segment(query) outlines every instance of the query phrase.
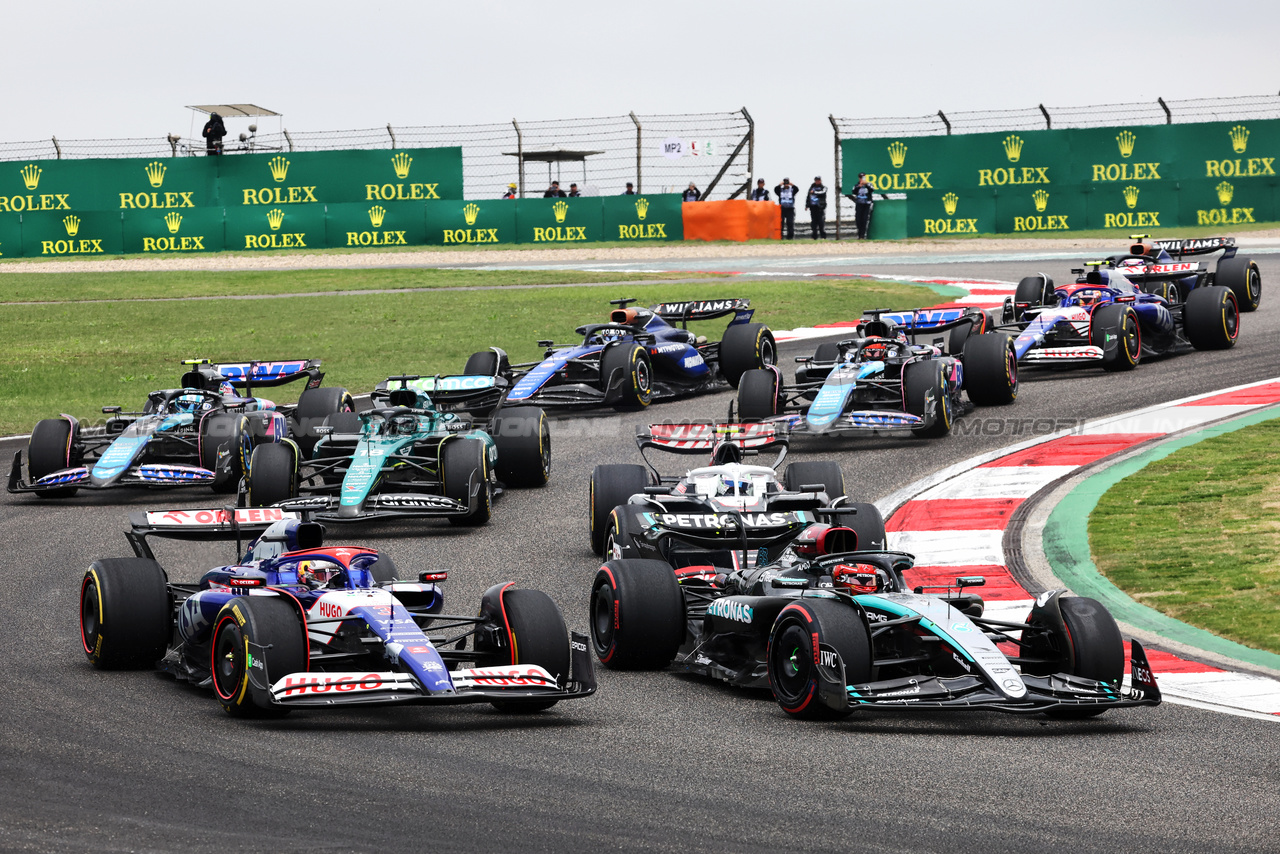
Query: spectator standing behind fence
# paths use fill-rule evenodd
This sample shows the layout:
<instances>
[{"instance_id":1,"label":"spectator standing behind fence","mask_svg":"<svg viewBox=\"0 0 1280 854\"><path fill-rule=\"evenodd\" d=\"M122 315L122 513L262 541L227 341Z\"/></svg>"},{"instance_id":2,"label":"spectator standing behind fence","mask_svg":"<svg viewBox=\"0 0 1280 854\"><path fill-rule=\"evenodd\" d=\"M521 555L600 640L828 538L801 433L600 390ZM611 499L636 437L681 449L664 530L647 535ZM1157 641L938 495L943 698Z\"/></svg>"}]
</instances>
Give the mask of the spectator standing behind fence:
<instances>
[{"instance_id":1,"label":"spectator standing behind fence","mask_svg":"<svg viewBox=\"0 0 1280 854\"><path fill-rule=\"evenodd\" d=\"M627 182L625 192L624 190L624 195L635 195L634 184L631 182Z\"/></svg>"},{"instance_id":2,"label":"spectator standing behind fence","mask_svg":"<svg viewBox=\"0 0 1280 854\"><path fill-rule=\"evenodd\" d=\"M823 184L820 176L815 176L814 180L806 194L806 207L810 212L811 235L814 240L819 238L826 239L825 226L825 214L827 203L827 189Z\"/></svg>"},{"instance_id":3,"label":"spectator standing behind fence","mask_svg":"<svg viewBox=\"0 0 1280 854\"><path fill-rule=\"evenodd\" d=\"M560 189L559 182L557 181L552 181L550 187L544 193L544 198L565 197L566 193Z\"/></svg>"},{"instance_id":4,"label":"spectator standing behind fence","mask_svg":"<svg viewBox=\"0 0 1280 854\"><path fill-rule=\"evenodd\" d=\"M502 197L504 199L515 199L517 196L517 184L512 183L508 185L507 190Z\"/></svg>"},{"instance_id":5,"label":"spectator standing behind fence","mask_svg":"<svg viewBox=\"0 0 1280 854\"><path fill-rule=\"evenodd\" d=\"M696 186L694 182L690 182L689 187L682 193L682 200L685 202L693 202L701 200L701 193Z\"/></svg>"},{"instance_id":6,"label":"spectator standing behind fence","mask_svg":"<svg viewBox=\"0 0 1280 854\"><path fill-rule=\"evenodd\" d=\"M865 173L859 173L858 182L849 197L855 202L855 222L858 239L866 239L869 232L869 226L873 203L873 186L868 179Z\"/></svg>"},{"instance_id":7,"label":"spectator standing behind fence","mask_svg":"<svg viewBox=\"0 0 1280 854\"><path fill-rule=\"evenodd\" d=\"M222 140L227 132L221 116L214 111L202 129L202 135L206 142L206 149L207 155L218 155L222 153Z\"/></svg>"},{"instance_id":8,"label":"spectator standing behind fence","mask_svg":"<svg viewBox=\"0 0 1280 854\"><path fill-rule=\"evenodd\" d=\"M794 239L795 204L798 188L790 183L789 178L784 178L781 184L775 187L774 191L781 209L781 216L782 230L786 232L781 237L789 240Z\"/></svg>"},{"instance_id":9,"label":"spectator standing behind fence","mask_svg":"<svg viewBox=\"0 0 1280 854\"><path fill-rule=\"evenodd\" d=\"M580 197L581 195L579 191L577 183L571 183L570 188L568 195L570 197Z\"/></svg>"},{"instance_id":10,"label":"spectator standing behind fence","mask_svg":"<svg viewBox=\"0 0 1280 854\"><path fill-rule=\"evenodd\" d=\"M755 201L770 201L770 195L765 185L764 179L758 179L756 188L751 193L750 200Z\"/></svg>"}]
</instances>

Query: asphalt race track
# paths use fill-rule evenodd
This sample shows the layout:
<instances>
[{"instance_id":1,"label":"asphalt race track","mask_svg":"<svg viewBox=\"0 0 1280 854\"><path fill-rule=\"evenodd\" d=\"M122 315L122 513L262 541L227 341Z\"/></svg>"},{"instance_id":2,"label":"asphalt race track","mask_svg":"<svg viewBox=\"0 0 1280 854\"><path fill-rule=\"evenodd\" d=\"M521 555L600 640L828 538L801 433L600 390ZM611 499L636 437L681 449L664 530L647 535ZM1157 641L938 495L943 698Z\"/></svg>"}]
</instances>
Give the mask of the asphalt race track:
<instances>
[{"instance_id":1,"label":"asphalt race track","mask_svg":"<svg viewBox=\"0 0 1280 854\"><path fill-rule=\"evenodd\" d=\"M677 851L1274 852L1280 803L1280 732L1274 723L1175 706L1111 711L1093 721L1067 722L986 712L867 711L830 725L789 721L766 692L750 693L674 673L599 673L599 693L536 715L512 718L483 706L295 712L281 721L245 723L225 716L210 695L149 672L92 671L79 647L77 612L80 573L95 558L130 554L122 534L129 509L216 506L209 493L85 493L61 503L8 495L1 498L0 699L4 735L0 758L0 849L29 851L433 850ZM639 415L563 419L554 425L553 480L543 491L509 493L486 528L467 531L436 522L331 531L331 536L385 547L403 569L448 568L447 611L473 613L482 589L503 579L543 589L559 603L571 628L586 631L589 584L598 565L588 546L586 477L597 462L639 462L632 438ZM853 495L870 501L947 464L1027 438L1030 419L1051 419L1058 430L1073 423L1280 374L1280 259L1259 255L1265 286L1261 311L1245 316L1235 349L1144 362L1130 375L1106 375L1100 369L1022 374L1020 400L1010 409L978 411L986 429L933 442L903 438L795 442L797 459L837 458ZM1069 261L919 265L881 259L848 271L1015 280L1041 266L1063 282ZM231 560L232 547L161 545L158 554L176 580L193 580L205 566ZM648 420L723 418L732 395L725 393L652 407ZM813 341L781 346L783 360L814 350ZM341 365L332 364L329 382L341 383Z\"/></svg>"}]
</instances>

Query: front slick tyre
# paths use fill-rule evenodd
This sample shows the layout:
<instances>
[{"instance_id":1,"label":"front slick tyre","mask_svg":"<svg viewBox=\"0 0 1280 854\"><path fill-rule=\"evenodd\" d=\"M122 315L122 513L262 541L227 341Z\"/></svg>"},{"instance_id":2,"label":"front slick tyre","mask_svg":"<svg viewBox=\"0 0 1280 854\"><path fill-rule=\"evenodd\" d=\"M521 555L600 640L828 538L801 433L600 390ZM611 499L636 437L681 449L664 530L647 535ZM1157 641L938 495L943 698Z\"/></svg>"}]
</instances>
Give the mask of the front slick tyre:
<instances>
[{"instance_id":1,"label":"front slick tyre","mask_svg":"<svg viewBox=\"0 0 1280 854\"><path fill-rule=\"evenodd\" d=\"M570 675L570 652L567 629L560 610L546 593L529 589L507 589L501 594L511 640L512 665L538 665L564 684ZM509 713L526 713L542 711L555 705L559 700L491 700L491 705L499 711Z\"/></svg>"},{"instance_id":2,"label":"front slick tyre","mask_svg":"<svg viewBox=\"0 0 1280 854\"><path fill-rule=\"evenodd\" d=\"M74 446L74 432L70 421L60 418L40 420L35 426L29 440L27 460L29 476L32 482L56 471L69 468ZM35 493L39 498L60 498L76 495L77 489L72 487L46 490Z\"/></svg>"},{"instance_id":3,"label":"front slick tyre","mask_svg":"<svg viewBox=\"0 0 1280 854\"><path fill-rule=\"evenodd\" d=\"M838 709L826 705L819 698L819 663L822 650L814 648L814 643L834 649L843 661L845 686L870 682L872 661L869 633L856 608L840 602L805 598L782 609L771 631L766 657L770 685L780 707L791 717L808 720L836 720L848 715L853 709L846 705ZM838 677L839 669L824 665L832 677Z\"/></svg>"},{"instance_id":4,"label":"front slick tyre","mask_svg":"<svg viewBox=\"0 0 1280 854\"><path fill-rule=\"evenodd\" d=\"M446 441L441 458L443 473L443 484L445 496L466 504L470 499L470 490L474 484L479 483L479 491L473 509L464 515L448 517L450 524L465 526L479 526L488 522L491 515L491 493L488 474L486 446L482 439L466 438L457 438Z\"/></svg>"},{"instance_id":5,"label":"front slick tyre","mask_svg":"<svg viewBox=\"0 0 1280 854\"><path fill-rule=\"evenodd\" d=\"M83 576L80 609L82 646L92 666L98 669L117 669L149 667L163 657L173 629L172 613L166 578L161 566L153 560L137 558L101 559L92 563Z\"/></svg>"},{"instance_id":6,"label":"front slick tyre","mask_svg":"<svg viewBox=\"0 0 1280 854\"><path fill-rule=\"evenodd\" d=\"M290 442L260 444L252 452L250 470L245 479L247 483L247 502L249 507L267 507L298 496L298 470L296 452Z\"/></svg>"},{"instance_id":7,"label":"front slick tyre","mask_svg":"<svg viewBox=\"0 0 1280 854\"><path fill-rule=\"evenodd\" d=\"M738 418L742 421L758 421L773 417L780 413L782 386L778 371L773 368L749 370L741 376L737 390Z\"/></svg>"},{"instance_id":8,"label":"front slick tyre","mask_svg":"<svg viewBox=\"0 0 1280 854\"><path fill-rule=\"evenodd\" d=\"M621 410L641 409L651 404L653 393L653 375L651 362L647 350L638 344L619 343L607 348L601 357L600 368L602 390L606 395L606 402ZM621 383L612 398L608 398L611 381L618 377L620 371Z\"/></svg>"},{"instance_id":9,"label":"front slick tyre","mask_svg":"<svg viewBox=\"0 0 1280 854\"><path fill-rule=\"evenodd\" d=\"M671 567L663 561L625 559L607 561L598 571L593 584L590 603L590 622L593 647L600 662L613 670L648 670L664 668L673 660L685 636L685 609L683 595Z\"/></svg>"},{"instance_id":10,"label":"front slick tyre","mask_svg":"<svg viewBox=\"0 0 1280 854\"><path fill-rule=\"evenodd\" d=\"M773 334L764 323L731 324L726 330L719 347L718 355L720 372L730 385L737 388L743 374L750 370L766 368L775 364L777 359L777 349Z\"/></svg>"},{"instance_id":11,"label":"front slick tyre","mask_svg":"<svg viewBox=\"0 0 1280 854\"><path fill-rule=\"evenodd\" d=\"M1136 368L1141 356L1141 334L1136 313L1128 304L1108 304L1096 308L1093 312L1090 323L1090 343L1103 349L1102 367L1108 372L1127 371Z\"/></svg>"},{"instance_id":12,"label":"front slick tyre","mask_svg":"<svg viewBox=\"0 0 1280 854\"><path fill-rule=\"evenodd\" d=\"M1002 333L992 333L973 336L967 339L963 352L964 386L970 399L975 405L990 406L1011 404L1016 399L1018 389L1017 360L1012 337Z\"/></svg>"},{"instance_id":13,"label":"front slick tyre","mask_svg":"<svg viewBox=\"0 0 1280 854\"><path fill-rule=\"evenodd\" d=\"M238 596L223 606L215 620L211 654L211 674L216 697L224 710L233 717L278 716L287 713L288 709L271 703L269 697L270 684L290 674L308 671L308 642L299 613L291 603L281 597L273 596L256 597Z\"/></svg>"},{"instance_id":14,"label":"front slick tyre","mask_svg":"<svg viewBox=\"0 0 1280 854\"><path fill-rule=\"evenodd\" d=\"M549 479L551 454L551 442L549 425L544 411L540 407L527 406L504 409L494 421L492 432L498 451L497 470L499 479L508 486L535 488L545 486Z\"/></svg>"},{"instance_id":15,"label":"front slick tyre","mask_svg":"<svg viewBox=\"0 0 1280 854\"><path fill-rule=\"evenodd\" d=\"M903 374L903 380L906 408L909 413L925 419L927 425L913 430L914 435L926 438L939 438L947 435L951 429L953 416L950 399L947 393L943 364L939 361L928 360L906 364Z\"/></svg>"}]
</instances>

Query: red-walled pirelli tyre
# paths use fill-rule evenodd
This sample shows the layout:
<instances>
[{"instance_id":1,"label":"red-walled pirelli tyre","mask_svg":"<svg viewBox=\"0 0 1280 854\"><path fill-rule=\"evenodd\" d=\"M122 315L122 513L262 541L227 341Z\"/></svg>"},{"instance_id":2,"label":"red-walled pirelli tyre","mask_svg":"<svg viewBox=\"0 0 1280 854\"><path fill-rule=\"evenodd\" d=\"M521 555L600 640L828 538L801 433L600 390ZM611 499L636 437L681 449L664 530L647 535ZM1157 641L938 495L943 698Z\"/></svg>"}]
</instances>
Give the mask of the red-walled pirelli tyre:
<instances>
[{"instance_id":1,"label":"red-walled pirelli tyre","mask_svg":"<svg viewBox=\"0 0 1280 854\"><path fill-rule=\"evenodd\" d=\"M590 607L591 636L596 655L607 668L622 670L662 669L673 660L686 633L684 598L671 567L661 560L608 560L598 571L592 589Z\"/></svg>"},{"instance_id":2,"label":"red-walled pirelli tyre","mask_svg":"<svg viewBox=\"0 0 1280 854\"><path fill-rule=\"evenodd\" d=\"M566 681L570 674L570 649L567 629L560 610L547 594L537 590L508 588L502 592L502 600L511 640L512 665L530 664L540 666L560 681ZM541 711L555 705L557 700L493 700L490 704L500 711L525 713Z\"/></svg>"},{"instance_id":3,"label":"red-walled pirelli tyre","mask_svg":"<svg viewBox=\"0 0 1280 854\"><path fill-rule=\"evenodd\" d=\"M787 714L799 719L830 720L846 716L852 708L834 709L820 701L818 694L820 650L815 643L835 649L843 663L846 686L870 681L872 669L870 634L857 609L841 602L818 599L803 599L789 604L781 610L771 632L766 657L770 684L779 705Z\"/></svg>"},{"instance_id":4,"label":"red-walled pirelli tyre","mask_svg":"<svg viewBox=\"0 0 1280 854\"><path fill-rule=\"evenodd\" d=\"M173 624L172 611L165 573L155 560L136 558L117 558L94 561L81 579L80 620L83 649L94 667L100 669L117 669L150 667L163 657L172 633Z\"/></svg>"},{"instance_id":5,"label":"red-walled pirelli tyre","mask_svg":"<svg viewBox=\"0 0 1280 854\"><path fill-rule=\"evenodd\" d=\"M280 596L238 596L222 607L214 623L211 652L211 675L217 700L227 713L235 717L283 715L289 709L272 704L269 699L270 684L292 673L306 672L309 668L308 641L300 613L294 604Z\"/></svg>"}]
</instances>

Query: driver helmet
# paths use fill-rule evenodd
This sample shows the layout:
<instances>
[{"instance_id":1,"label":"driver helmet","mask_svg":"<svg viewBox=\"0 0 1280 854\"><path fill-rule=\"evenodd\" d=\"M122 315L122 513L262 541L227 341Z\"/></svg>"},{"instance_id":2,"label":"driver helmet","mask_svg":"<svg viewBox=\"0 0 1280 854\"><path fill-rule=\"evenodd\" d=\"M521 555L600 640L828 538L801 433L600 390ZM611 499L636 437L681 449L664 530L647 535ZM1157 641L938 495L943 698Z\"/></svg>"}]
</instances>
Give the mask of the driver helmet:
<instances>
[{"instance_id":1,"label":"driver helmet","mask_svg":"<svg viewBox=\"0 0 1280 854\"><path fill-rule=\"evenodd\" d=\"M888 355L888 347L887 342L876 340L866 344L860 349L858 354L861 359L882 360Z\"/></svg>"},{"instance_id":2,"label":"driver helmet","mask_svg":"<svg viewBox=\"0 0 1280 854\"><path fill-rule=\"evenodd\" d=\"M746 475L737 473L725 473L720 476L717 486L717 495L750 494L751 482Z\"/></svg>"},{"instance_id":3,"label":"driver helmet","mask_svg":"<svg viewBox=\"0 0 1280 854\"><path fill-rule=\"evenodd\" d=\"M408 414L394 416L390 419L389 432L394 435L411 436L417 432L418 428L418 421L415 415Z\"/></svg>"},{"instance_id":4,"label":"driver helmet","mask_svg":"<svg viewBox=\"0 0 1280 854\"><path fill-rule=\"evenodd\" d=\"M863 563L855 563L849 564L839 563L832 570L832 582L836 588L844 589L856 594L867 594L879 592L885 589L888 575L881 569L873 564Z\"/></svg>"},{"instance_id":5,"label":"driver helmet","mask_svg":"<svg viewBox=\"0 0 1280 854\"><path fill-rule=\"evenodd\" d=\"M174 413L194 413L212 406L203 394L186 393L175 396L169 405L169 410Z\"/></svg>"},{"instance_id":6,"label":"driver helmet","mask_svg":"<svg viewBox=\"0 0 1280 854\"><path fill-rule=\"evenodd\" d=\"M298 577L300 582L318 587L328 586L332 580L338 577L343 571L343 566L331 560L320 558L311 558L300 562L298 568Z\"/></svg>"}]
</instances>

